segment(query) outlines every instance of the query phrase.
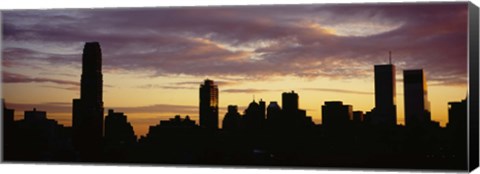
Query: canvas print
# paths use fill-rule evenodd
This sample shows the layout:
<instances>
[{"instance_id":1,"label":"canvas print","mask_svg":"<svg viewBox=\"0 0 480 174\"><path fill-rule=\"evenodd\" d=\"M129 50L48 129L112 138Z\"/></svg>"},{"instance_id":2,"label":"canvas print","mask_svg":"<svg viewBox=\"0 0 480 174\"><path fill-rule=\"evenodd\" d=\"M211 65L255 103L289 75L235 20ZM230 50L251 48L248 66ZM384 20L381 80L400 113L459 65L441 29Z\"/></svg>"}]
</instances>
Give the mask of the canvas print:
<instances>
[{"instance_id":1,"label":"canvas print","mask_svg":"<svg viewBox=\"0 0 480 174\"><path fill-rule=\"evenodd\" d=\"M218 166L401 169L464 170L468 168L467 134L469 90L468 61L469 2L452 2L445 3L300 4L296 5L224 6L188 7L21 10L6 10L1 12L2 36L2 56L3 162L137 165L199 165Z\"/></svg>"}]
</instances>

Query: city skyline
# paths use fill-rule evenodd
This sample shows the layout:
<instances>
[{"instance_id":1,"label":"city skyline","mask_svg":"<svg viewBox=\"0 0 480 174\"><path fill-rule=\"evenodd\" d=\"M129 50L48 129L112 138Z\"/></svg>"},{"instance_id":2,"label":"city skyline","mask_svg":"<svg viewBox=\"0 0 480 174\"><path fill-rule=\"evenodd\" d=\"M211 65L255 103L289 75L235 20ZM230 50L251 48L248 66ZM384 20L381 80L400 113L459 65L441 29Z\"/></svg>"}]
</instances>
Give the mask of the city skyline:
<instances>
[{"instance_id":1,"label":"city skyline","mask_svg":"<svg viewBox=\"0 0 480 174\"><path fill-rule=\"evenodd\" d=\"M4 26L3 93L9 108L17 110L29 110L34 107L48 112L48 117L68 126L71 121L71 99L79 97L80 61L79 47L87 39L100 41L104 54L104 108L126 113L138 136L145 134L148 127L179 114L183 116L188 115L199 124L198 111L198 87L205 78L214 79L219 89L219 127L229 105L237 105L241 115L254 96L267 102L276 101L282 106L281 93L293 90L299 95L299 107L306 110L308 116L312 116L316 124L321 124L321 107L325 101L340 101L353 106L353 110L370 111L374 106L374 65L387 64L388 51L392 51L393 63L396 67L397 124L404 124L403 76L402 71L406 69L424 69L432 108L432 120L440 121L443 127L447 122L448 102L463 100L466 95L466 29L466 5L456 3L441 20L428 13L439 15L445 7L428 4L429 12L421 19L409 19L404 12L408 9L417 14L422 14L427 6L418 5L409 8L399 5L363 5L359 7L342 7L357 14L357 24L346 16L339 15L334 18L339 22L332 22L334 14L339 14L340 6L301 6L261 9L252 7L165 9L153 11L111 9L87 11L79 10L71 12L56 10L50 12L32 11L12 11L2 13ZM166 16L180 14L183 21L171 23L161 19L157 21L166 23L159 29L148 21L137 25L144 28L140 34L128 34L140 28L128 26L124 30L116 30L112 27L124 26L126 21L112 21L111 25L103 24L88 32L80 32L82 23L68 23L65 19L87 18L93 20L92 24L99 24L104 18L92 19L111 15L132 14L138 18L157 13ZM235 35L228 32L232 21L246 22L233 14L243 14L246 19L253 17L246 13L267 14L262 18L233 27ZM204 14L211 21L190 30L186 29L196 14ZM284 23L280 22L290 16L277 15L282 10L292 10L292 19ZM14 24L15 19L27 17L33 20ZM118 44L114 39L135 42L131 44ZM34 25L44 26L31 31L27 28ZM354 25L365 30L347 30ZM61 32L58 36L48 35L50 31ZM231 21L213 17L220 14ZM355 45L366 41L376 41L365 45ZM68 35L77 30L83 35ZM399 36L400 41L392 40L391 36ZM451 37L457 38L447 42L440 42ZM430 43L441 43L434 48ZM50 19L58 19L45 23L40 23ZM331 45L341 48L331 50ZM15 112L18 120L21 112ZM297 23L294 19L304 19ZM28 34L38 36L28 38ZM113 33L104 33L105 29ZM44 45L35 45L41 41ZM202 26L209 31L203 31Z\"/></svg>"}]
</instances>

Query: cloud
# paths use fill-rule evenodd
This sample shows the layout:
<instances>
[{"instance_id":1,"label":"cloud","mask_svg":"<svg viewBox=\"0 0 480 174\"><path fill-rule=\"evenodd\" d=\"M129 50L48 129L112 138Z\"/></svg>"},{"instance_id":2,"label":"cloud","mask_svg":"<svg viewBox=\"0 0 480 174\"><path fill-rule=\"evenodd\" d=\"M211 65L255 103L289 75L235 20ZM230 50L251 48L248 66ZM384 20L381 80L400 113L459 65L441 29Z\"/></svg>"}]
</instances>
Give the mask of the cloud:
<instances>
[{"instance_id":1,"label":"cloud","mask_svg":"<svg viewBox=\"0 0 480 174\"><path fill-rule=\"evenodd\" d=\"M200 81L184 81L182 82L178 82L171 84L174 85L181 85L194 86L199 87L203 82L204 81L198 82ZM230 81L214 80L214 83L219 86L227 86L236 85L240 83L241 82Z\"/></svg>"},{"instance_id":2,"label":"cloud","mask_svg":"<svg viewBox=\"0 0 480 174\"><path fill-rule=\"evenodd\" d=\"M146 89L188 89L186 90L193 89L197 89L193 87L177 86L169 86L165 85L151 84L147 84L145 85L136 86L137 88Z\"/></svg>"},{"instance_id":3,"label":"cloud","mask_svg":"<svg viewBox=\"0 0 480 174\"><path fill-rule=\"evenodd\" d=\"M199 87L203 82L204 81L184 81L180 82L176 82L167 84L150 84L140 85L136 86L136 88L147 89L198 89ZM215 80L214 83L219 86L221 87L226 86L236 85L240 83L239 82L229 81Z\"/></svg>"},{"instance_id":4,"label":"cloud","mask_svg":"<svg viewBox=\"0 0 480 174\"><path fill-rule=\"evenodd\" d=\"M43 111L47 111L47 116L49 112L56 113L70 113L72 112L71 107L71 103L56 102L46 103L13 103L6 101L6 107L12 109L14 109L16 112L20 112L28 110L33 110L34 107L35 109Z\"/></svg>"},{"instance_id":5,"label":"cloud","mask_svg":"<svg viewBox=\"0 0 480 174\"><path fill-rule=\"evenodd\" d=\"M57 84L62 85L66 85L79 86L80 84L79 82L63 80L54 79L37 77L30 77L25 75L14 73L7 72L3 72L3 79L2 77L3 83L44 83L48 82Z\"/></svg>"},{"instance_id":6,"label":"cloud","mask_svg":"<svg viewBox=\"0 0 480 174\"><path fill-rule=\"evenodd\" d=\"M122 107L108 106L104 108L107 109L114 109L115 111L129 113L159 113L157 114L164 113L171 113L180 114L182 115L187 114L198 113L198 106L181 105L161 104L155 104L153 105L142 106L130 107Z\"/></svg>"},{"instance_id":7,"label":"cloud","mask_svg":"<svg viewBox=\"0 0 480 174\"><path fill-rule=\"evenodd\" d=\"M263 89L224 89L226 90L222 90L221 92L232 93L260 93L273 91L275 90Z\"/></svg>"},{"instance_id":8,"label":"cloud","mask_svg":"<svg viewBox=\"0 0 480 174\"><path fill-rule=\"evenodd\" d=\"M68 87L60 86L46 85L42 85L42 87L46 87L51 88L60 89L74 91L80 92L80 86L72 86Z\"/></svg>"},{"instance_id":9,"label":"cloud","mask_svg":"<svg viewBox=\"0 0 480 174\"><path fill-rule=\"evenodd\" d=\"M351 94L368 95L374 95L374 92L355 91L353 90L336 89L325 88L301 88L304 90L319 91L328 92L345 93Z\"/></svg>"},{"instance_id":10,"label":"cloud","mask_svg":"<svg viewBox=\"0 0 480 174\"><path fill-rule=\"evenodd\" d=\"M2 65L12 67L22 59L47 61L53 64L80 65L80 53L71 50L81 50L82 42L95 40L101 42L105 71L117 69L147 74L154 77L169 75L187 75L199 77L212 77L216 79L235 77L251 80L263 80L276 77L289 76L304 78L322 78L345 79L371 78L371 67L375 64L385 63L389 50L393 51L394 62L407 62L401 69L423 68L431 79L437 79L446 85L462 83L466 84L467 73L467 4L463 3L388 4L260 6L238 7L220 7L109 9L50 10L46 11L32 10L7 11L3 13L3 23L5 60ZM43 47L30 45L23 42L45 43ZM44 53L34 50L46 50Z\"/></svg>"},{"instance_id":11,"label":"cloud","mask_svg":"<svg viewBox=\"0 0 480 174\"><path fill-rule=\"evenodd\" d=\"M117 112L123 112L127 114L130 113L152 113L158 114L171 113L184 115L188 115L194 113L198 113L198 106L181 105L161 104L154 104L154 105L127 107L105 106L105 114L107 114L108 109L113 109ZM33 108L37 108L37 110L40 110L55 113L72 113L72 103L66 102L56 102L34 103L13 103L6 101L6 107L18 111L32 110Z\"/></svg>"}]
</instances>

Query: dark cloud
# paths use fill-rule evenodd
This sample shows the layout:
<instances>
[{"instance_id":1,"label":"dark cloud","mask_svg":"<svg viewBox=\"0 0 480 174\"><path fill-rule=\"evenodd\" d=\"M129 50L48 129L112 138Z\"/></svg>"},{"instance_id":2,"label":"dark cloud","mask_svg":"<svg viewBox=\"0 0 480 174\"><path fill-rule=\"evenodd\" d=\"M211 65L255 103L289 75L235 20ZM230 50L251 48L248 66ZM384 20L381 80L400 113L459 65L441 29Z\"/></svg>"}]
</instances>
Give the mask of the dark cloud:
<instances>
[{"instance_id":1,"label":"dark cloud","mask_svg":"<svg viewBox=\"0 0 480 174\"><path fill-rule=\"evenodd\" d=\"M204 82L202 81L203 82L193 81L185 81L181 82L177 82L172 84L173 85L181 85L194 86L198 87L199 86ZM239 84L239 82L229 81L227 81L215 80L214 83L219 86L227 86Z\"/></svg>"},{"instance_id":2,"label":"dark cloud","mask_svg":"<svg viewBox=\"0 0 480 174\"><path fill-rule=\"evenodd\" d=\"M301 88L304 90L319 91L328 92L345 93L351 94L368 95L374 95L374 92L357 91L351 90L334 89L326 88Z\"/></svg>"},{"instance_id":3,"label":"dark cloud","mask_svg":"<svg viewBox=\"0 0 480 174\"><path fill-rule=\"evenodd\" d=\"M36 108L38 110L50 112L55 113L70 113L72 112L71 107L71 103L60 103L56 102L52 103L38 103L34 104L22 103L10 103L7 99L6 103L6 107L15 110L15 112L19 112L21 113L22 111L31 110L34 108Z\"/></svg>"},{"instance_id":4,"label":"dark cloud","mask_svg":"<svg viewBox=\"0 0 480 174\"><path fill-rule=\"evenodd\" d=\"M232 93L256 93L269 92L274 90L264 89L224 89L226 90L222 90L221 92Z\"/></svg>"},{"instance_id":5,"label":"dark cloud","mask_svg":"<svg viewBox=\"0 0 480 174\"><path fill-rule=\"evenodd\" d=\"M80 86L80 84L79 82L63 80L54 79L37 77L30 77L25 75L7 72L4 72L2 73L3 77L2 76L3 83L43 83L48 82L57 84L61 85L65 85Z\"/></svg>"},{"instance_id":6,"label":"dark cloud","mask_svg":"<svg viewBox=\"0 0 480 174\"><path fill-rule=\"evenodd\" d=\"M161 89L198 89L199 87L203 82L197 81L181 81L183 82L179 82L164 84L148 84L136 86L136 88L149 89L156 89L154 88ZM221 81L215 80L214 83L219 86L221 87L225 86L229 86L239 84L238 82L230 81Z\"/></svg>"},{"instance_id":7,"label":"dark cloud","mask_svg":"<svg viewBox=\"0 0 480 174\"><path fill-rule=\"evenodd\" d=\"M165 85L151 84L145 84L147 85L143 85L137 86L137 88L146 89L197 89L193 87L177 86L169 86Z\"/></svg>"},{"instance_id":8,"label":"dark cloud","mask_svg":"<svg viewBox=\"0 0 480 174\"><path fill-rule=\"evenodd\" d=\"M403 63L401 69L424 68L430 79L436 79L447 85L451 84L466 83L466 76L467 52L467 6L465 2L453 3L399 4L313 5L265 6L230 7L149 8L77 10L30 10L8 11L3 13L4 60L2 65L11 67L22 59L35 59L59 64L80 65L80 55L60 53L53 48L43 53L13 44L21 41L46 43L50 47L65 47L80 50L83 42L95 40L101 42L104 59L104 67L106 71L118 69L143 73L148 73L152 76L179 75L188 75L200 77L239 77L244 79L259 80L289 75L305 78L371 78L372 65L386 62L389 49L393 51L394 62ZM372 31L383 30L382 27L392 27L384 32L355 35L365 30ZM332 27L338 31L331 32Z\"/></svg>"},{"instance_id":9,"label":"dark cloud","mask_svg":"<svg viewBox=\"0 0 480 174\"><path fill-rule=\"evenodd\" d=\"M42 85L42 87L46 87L51 88L60 89L74 91L80 92L80 86L60 86L46 85Z\"/></svg>"},{"instance_id":10,"label":"dark cloud","mask_svg":"<svg viewBox=\"0 0 480 174\"><path fill-rule=\"evenodd\" d=\"M160 114L164 113L187 114L198 113L198 106L179 105L161 104L154 104L154 105L131 107L125 107L105 106L105 113L109 109L114 109L115 111L127 113L156 113ZM11 103L6 100L6 107L9 108L14 109L18 111L32 110L33 108L54 113L72 113L72 103L60 102L33 103Z\"/></svg>"},{"instance_id":11,"label":"dark cloud","mask_svg":"<svg viewBox=\"0 0 480 174\"><path fill-rule=\"evenodd\" d=\"M113 107L115 106L109 107L104 107L107 109L113 109L120 112L131 113L169 113L182 114L187 114L198 113L198 106L179 105L163 104L156 104L152 105L145 106L131 107Z\"/></svg>"}]
</instances>

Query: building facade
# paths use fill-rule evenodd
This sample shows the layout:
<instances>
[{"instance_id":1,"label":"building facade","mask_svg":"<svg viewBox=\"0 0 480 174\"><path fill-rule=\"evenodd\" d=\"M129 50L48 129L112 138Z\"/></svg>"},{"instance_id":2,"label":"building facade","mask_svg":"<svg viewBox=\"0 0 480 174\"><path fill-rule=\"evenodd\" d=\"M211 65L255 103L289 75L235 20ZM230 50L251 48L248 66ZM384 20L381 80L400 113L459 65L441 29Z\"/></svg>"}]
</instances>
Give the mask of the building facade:
<instances>
[{"instance_id":1,"label":"building facade","mask_svg":"<svg viewBox=\"0 0 480 174\"><path fill-rule=\"evenodd\" d=\"M411 127L424 126L430 124L431 119L430 116L430 105L427 96L428 96L427 87L425 76L423 70L419 69L420 70L404 70L403 75L404 73L404 91L405 113L405 123L407 127Z\"/></svg>"},{"instance_id":2,"label":"building facade","mask_svg":"<svg viewBox=\"0 0 480 174\"><path fill-rule=\"evenodd\" d=\"M84 46L82 58L82 67L80 99L74 99L73 102L72 124L73 132L73 142L76 148L83 155L85 160L93 159L97 158L95 154L101 149L103 138L104 113L103 102L103 86L102 63L102 55L100 45L98 42L87 42Z\"/></svg>"},{"instance_id":3,"label":"building facade","mask_svg":"<svg viewBox=\"0 0 480 174\"><path fill-rule=\"evenodd\" d=\"M203 84L200 85L200 89L199 91L200 95L199 103L200 101L199 107L200 127L210 129L218 129L218 122L219 118L218 113L218 94L219 96L217 84L216 86L213 81L208 79L206 79Z\"/></svg>"},{"instance_id":4,"label":"building facade","mask_svg":"<svg viewBox=\"0 0 480 174\"><path fill-rule=\"evenodd\" d=\"M396 109L396 97L395 66L391 64L384 65L374 65L375 81L375 104L374 115L372 123L380 125L391 126L395 126L397 122L396 123L397 118Z\"/></svg>"}]
</instances>

